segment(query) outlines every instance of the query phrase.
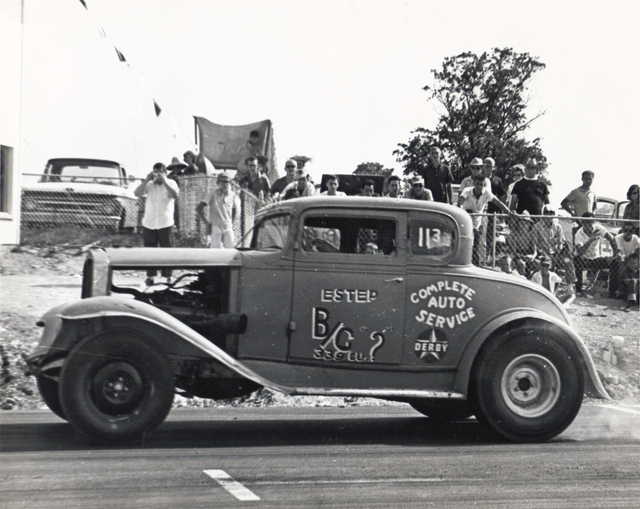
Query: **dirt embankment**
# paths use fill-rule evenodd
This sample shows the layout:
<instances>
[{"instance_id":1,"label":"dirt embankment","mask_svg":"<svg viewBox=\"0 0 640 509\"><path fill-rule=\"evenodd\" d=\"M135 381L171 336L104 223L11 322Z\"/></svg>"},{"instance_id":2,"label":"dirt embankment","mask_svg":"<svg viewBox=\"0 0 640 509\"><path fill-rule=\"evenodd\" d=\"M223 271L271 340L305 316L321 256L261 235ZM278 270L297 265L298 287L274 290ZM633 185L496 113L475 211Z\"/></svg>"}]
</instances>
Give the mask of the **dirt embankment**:
<instances>
[{"instance_id":1,"label":"dirt embankment","mask_svg":"<svg viewBox=\"0 0 640 509\"><path fill-rule=\"evenodd\" d=\"M24 249L3 254L0 280L1 304L0 345L2 349L2 376L0 390L0 410L45 408L36 389L34 377L25 377L23 356L31 352L39 339L40 329L34 325L44 312L57 304L77 299L80 293L83 253L78 249L50 248ZM606 290L597 287L594 292L577 299L570 309L573 326L585 341L607 390L617 403L640 405L640 322L638 310L624 311L624 301L606 298ZM352 398L287 398L264 390L248 398L224 403L211 401L176 399L176 406L253 405L319 405L372 404L374 401ZM612 340L613 336L622 338L622 346L619 340Z\"/></svg>"}]
</instances>

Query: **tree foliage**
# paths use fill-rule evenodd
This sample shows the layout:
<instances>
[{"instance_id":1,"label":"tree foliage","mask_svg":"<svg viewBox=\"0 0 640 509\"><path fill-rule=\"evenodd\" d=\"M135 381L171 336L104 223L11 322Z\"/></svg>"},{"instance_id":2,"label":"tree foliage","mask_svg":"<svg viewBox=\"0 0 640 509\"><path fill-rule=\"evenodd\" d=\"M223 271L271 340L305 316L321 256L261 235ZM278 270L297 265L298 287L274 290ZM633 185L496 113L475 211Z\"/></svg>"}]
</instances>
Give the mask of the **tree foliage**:
<instances>
[{"instance_id":1,"label":"tree foliage","mask_svg":"<svg viewBox=\"0 0 640 509\"><path fill-rule=\"evenodd\" d=\"M429 147L435 143L441 147L445 157L449 162L456 182L460 181L467 173L468 164L474 157L495 158L498 175L504 175L512 165L519 163L523 164L530 158L535 158L542 169L546 168L546 159L540 146L540 140L526 141L523 135L532 122L543 115L544 111L537 112L531 118L527 117L528 96L527 85L535 73L545 68L545 65L527 53L517 53L510 48L496 49L479 55L469 52L445 59L441 70L432 70L434 83L423 88L429 95L428 100L435 100L443 109L435 129L419 128L412 132L412 136L408 143L400 143L398 149L394 151L398 161L404 164L404 174L419 172L426 164Z\"/></svg>"},{"instance_id":2,"label":"tree foliage","mask_svg":"<svg viewBox=\"0 0 640 509\"><path fill-rule=\"evenodd\" d=\"M387 177L390 176L393 171L394 170L389 168L385 169L383 164L374 162L363 162L358 165L356 169L353 173L355 175L374 175Z\"/></svg>"}]
</instances>

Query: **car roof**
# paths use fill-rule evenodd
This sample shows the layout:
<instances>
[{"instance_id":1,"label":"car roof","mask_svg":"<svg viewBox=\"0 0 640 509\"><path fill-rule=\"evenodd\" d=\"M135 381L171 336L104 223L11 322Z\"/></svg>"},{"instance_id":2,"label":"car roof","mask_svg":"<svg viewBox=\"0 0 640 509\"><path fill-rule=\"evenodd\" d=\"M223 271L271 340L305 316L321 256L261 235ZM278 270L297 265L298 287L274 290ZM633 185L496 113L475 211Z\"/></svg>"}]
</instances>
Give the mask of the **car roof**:
<instances>
[{"instance_id":1,"label":"car roof","mask_svg":"<svg viewBox=\"0 0 640 509\"><path fill-rule=\"evenodd\" d=\"M258 212L259 216L280 212L292 212L297 214L307 209L327 207L336 207L352 209L361 211L365 210L380 211L388 210L421 211L430 211L444 213L456 220L461 226L471 222L470 216L463 210L457 207L439 202L385 197L338 196L336 197L323 195L310 197L296 198L267 205Z\"/></svg>"}]
</instances>

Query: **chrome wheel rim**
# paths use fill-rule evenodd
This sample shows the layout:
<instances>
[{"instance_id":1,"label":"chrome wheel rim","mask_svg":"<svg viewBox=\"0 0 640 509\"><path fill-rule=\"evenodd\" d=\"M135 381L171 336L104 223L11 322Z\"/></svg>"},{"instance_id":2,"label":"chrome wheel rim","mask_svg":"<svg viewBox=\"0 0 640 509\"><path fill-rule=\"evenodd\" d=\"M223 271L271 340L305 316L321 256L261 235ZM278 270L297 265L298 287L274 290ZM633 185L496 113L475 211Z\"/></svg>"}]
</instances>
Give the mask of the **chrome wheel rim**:
<instances>
[{"instance_id":1,"label":"chrome wheel rim","mask_svg":"<svg viewBox=\"0 0 640 509\"><path fill-rule=\"evenodd\" d=\"M546 414L555 406L560 396L561 382L559 374L553 363L543 356L535 354L524 354L511 361L504 371L501 380L501 391L503 399L509 409L520 417L533 418Z\"/></svg>"}]
</instances>

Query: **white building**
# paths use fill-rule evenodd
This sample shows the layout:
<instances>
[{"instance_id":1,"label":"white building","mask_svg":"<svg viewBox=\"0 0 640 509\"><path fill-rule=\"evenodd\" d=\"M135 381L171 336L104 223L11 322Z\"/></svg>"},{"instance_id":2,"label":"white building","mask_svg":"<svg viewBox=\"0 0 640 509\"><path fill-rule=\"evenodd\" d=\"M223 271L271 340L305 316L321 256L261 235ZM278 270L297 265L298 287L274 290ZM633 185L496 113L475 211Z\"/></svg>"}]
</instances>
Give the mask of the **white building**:
<instances>
[{"instance_id":1,"label":"white building","mask_svg":"<svg viewBox=\"0 0 640 509\"><path fill-rule=\"evenodd\" d=\"M0 81L0 245L5 246L15 245L19 242L21 172L20 167L21 121L21 70L23 34L23 0L1 0L0 5L0 67L2 74Z\"/></svg>"}]
</instances>

